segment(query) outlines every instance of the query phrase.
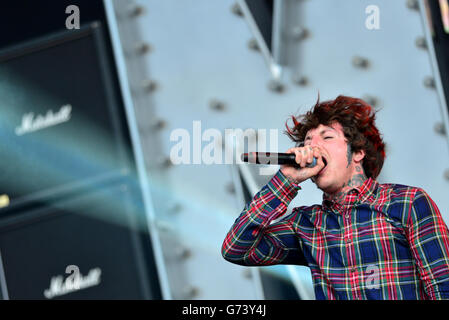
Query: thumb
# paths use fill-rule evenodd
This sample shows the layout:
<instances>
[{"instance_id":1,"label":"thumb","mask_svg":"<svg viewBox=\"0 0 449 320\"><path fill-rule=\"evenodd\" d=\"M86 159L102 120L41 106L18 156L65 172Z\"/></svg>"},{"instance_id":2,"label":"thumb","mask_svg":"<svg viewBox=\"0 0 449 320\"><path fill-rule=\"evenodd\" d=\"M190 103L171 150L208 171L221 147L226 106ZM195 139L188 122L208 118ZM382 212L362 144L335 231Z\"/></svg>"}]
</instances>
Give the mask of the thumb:
<instances>
[{"instance_id":1,"label":"thumb","mask_svg":"<svg viewBox=\"0 0 449 320\"><path fill-rule=\"evenodd\" d=\"M320 154L317 158L317 162L315 166L311 168L314 176L315 175L318 174L325 166L323 159L321 155Z\"/></svg>"}]
</instances>

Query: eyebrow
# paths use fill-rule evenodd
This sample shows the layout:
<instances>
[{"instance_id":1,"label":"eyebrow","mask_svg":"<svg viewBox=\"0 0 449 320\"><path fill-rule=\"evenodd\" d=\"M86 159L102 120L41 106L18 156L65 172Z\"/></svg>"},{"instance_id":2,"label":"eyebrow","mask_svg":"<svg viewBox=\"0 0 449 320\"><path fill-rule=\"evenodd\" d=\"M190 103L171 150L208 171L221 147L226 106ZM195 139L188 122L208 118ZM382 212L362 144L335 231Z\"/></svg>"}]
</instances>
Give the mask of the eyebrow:
<instances>
[{"instance_id":1,"label":"eyebrow","mask_svg":"<svg viewBox=\"0 0 449 320\"><path fill-rule=\"evenodd\" d=\"M331 128L327 128L325 129L324 129L318 134L323 135L325 132L330 131L336 131L335 129ZM303 140L307 140L311 138L310 136L305 136L307 137Z\"/></svg>"}]
</instances>

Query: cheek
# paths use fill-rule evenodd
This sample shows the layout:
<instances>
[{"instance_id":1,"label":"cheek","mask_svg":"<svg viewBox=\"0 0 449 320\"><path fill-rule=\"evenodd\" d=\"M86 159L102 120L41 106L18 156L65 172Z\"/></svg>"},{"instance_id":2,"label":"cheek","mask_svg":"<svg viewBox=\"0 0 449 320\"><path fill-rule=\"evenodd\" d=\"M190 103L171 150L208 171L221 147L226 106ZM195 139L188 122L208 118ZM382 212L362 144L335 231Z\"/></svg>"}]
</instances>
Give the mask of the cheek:
<instances>
[{"instance_id":1,"label":"cheek","mask_svg":"<svg viewBox=\"0 0 449 320\"><path fill-rule=\"evenodd\" d=\"M348 151L346 146L339 146L333 149L333 157L335 161L335 162L339 167L344 165L345 169L348 162Z\"/></svg>"}]
</instances>

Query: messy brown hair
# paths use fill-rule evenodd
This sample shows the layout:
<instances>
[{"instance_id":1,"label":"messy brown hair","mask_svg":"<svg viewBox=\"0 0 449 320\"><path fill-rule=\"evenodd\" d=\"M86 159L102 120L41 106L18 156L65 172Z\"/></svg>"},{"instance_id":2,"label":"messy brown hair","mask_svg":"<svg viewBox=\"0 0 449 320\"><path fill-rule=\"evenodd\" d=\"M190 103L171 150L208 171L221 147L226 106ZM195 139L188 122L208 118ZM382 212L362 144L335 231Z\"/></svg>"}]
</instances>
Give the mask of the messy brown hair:
<instances>
[{"instance_id":1,"label":"messy brown hair","mask_svg":"<svg viewBox=\"0 0 449 320\"><path fill-rule=\"evenodd\" d=\"M291 116L294 126L289 128L287 121L285 125L287 129L285 133L299 146L304 140L305 136L309 130L317 128L321 124L327 126L335 122L340 123L343 128L344 135L353 153L364 149L365 155L363 162L363 168L367 177L377 178L383 166L385 155L385 144L375 124L375 117L376 113L371 106L361 99L340 95L336 99L323 102L319 102L319 98L313 109L300 116Z\"/></svg>"}]
</instances>

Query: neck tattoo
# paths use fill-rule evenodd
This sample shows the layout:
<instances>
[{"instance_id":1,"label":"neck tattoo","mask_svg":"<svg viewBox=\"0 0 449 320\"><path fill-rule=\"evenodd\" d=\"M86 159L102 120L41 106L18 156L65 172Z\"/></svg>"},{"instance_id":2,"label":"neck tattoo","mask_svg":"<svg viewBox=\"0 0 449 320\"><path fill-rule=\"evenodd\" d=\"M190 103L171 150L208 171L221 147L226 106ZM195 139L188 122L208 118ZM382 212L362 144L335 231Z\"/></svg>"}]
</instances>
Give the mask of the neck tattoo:
<instances>
[{"instance_id":1,"label":"neck tattoo","mask_svg":"<svg viewBox=\"0 0 449 320\"><path fill-rule=\"evenodd\" d=\"M356 171L347 182L343 183L342 187L341 187L340 191L332 195L328 195L330 200L338 203L343 201L343 200L348 192L353 188L361 186L367 179L366 175L365 174L361 165L356 165L355 168Z\"/></svg>"},{"instance_id":2,"label":"neck tattoo","mask_svg":"<svg viewBox=\"0 0 449 320\"><path fill-rule=\"evenodd\" d=\"M352 152L350 144L348 142L347 147L347 157L348 161L347 168L349 167L352 161Z\"/></svg>"}]
</instances>

